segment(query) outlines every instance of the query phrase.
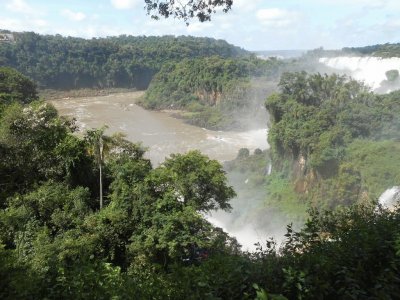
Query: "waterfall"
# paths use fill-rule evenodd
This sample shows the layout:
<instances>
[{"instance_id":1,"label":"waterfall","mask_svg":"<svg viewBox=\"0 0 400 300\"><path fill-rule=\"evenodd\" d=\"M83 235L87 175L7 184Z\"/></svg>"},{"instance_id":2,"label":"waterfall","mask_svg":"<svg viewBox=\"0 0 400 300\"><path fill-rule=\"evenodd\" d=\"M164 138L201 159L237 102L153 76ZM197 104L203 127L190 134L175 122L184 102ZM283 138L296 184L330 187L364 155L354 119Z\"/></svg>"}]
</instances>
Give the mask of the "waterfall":
<instances>
[{"instance_id":1,"label":"waterfall","mask_svg":"<svg viewBox=\"0 0 400 300\"><path fill-rule=\"evenodd\" d=\"M267 173L267 175L271 175L272 171L272 163L269 163Z\"/></svg>"},{"instance_id":2,"label":"waterfall","mask_svg":"<svg viewBox=\"0 0 400 300\"><path fill-rule=\"evenodd\" d=\"M400 200L400 186L392 186L394 187L388 189L380 195L379 200L378 200L380 205L385 208L393 208Z\"/></svg>"},{"instance_id":3,"label":"waterfall","mask_svg":"<svg viewBox=\"0 0 400 300\"><path fill-rule=\"evenodd\" d=\"M377 90L382 87L382 82L387 80L386 72L390 70L400 70L400 58L394 57L390 58L370 57L349 57L341 56L343 57L324 58L320 58L319 62L331 68L346 72L347 73L357 80L362 81L374 90ZM384 92L388 92L387 88Z\"/></svg>"}]
</instances>

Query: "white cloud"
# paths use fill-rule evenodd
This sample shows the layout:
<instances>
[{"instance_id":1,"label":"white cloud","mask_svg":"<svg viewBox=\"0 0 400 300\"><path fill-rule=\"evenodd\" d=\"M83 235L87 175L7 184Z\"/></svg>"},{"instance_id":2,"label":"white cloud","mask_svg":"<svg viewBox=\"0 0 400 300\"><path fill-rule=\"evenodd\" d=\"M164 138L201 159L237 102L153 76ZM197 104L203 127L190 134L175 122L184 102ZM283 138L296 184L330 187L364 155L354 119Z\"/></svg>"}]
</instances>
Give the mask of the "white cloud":
<instances>
[{"instance_id":1,"label":"white cloud","mask_svg":"<svg viewBox=\"0 0 400 300\"><path fill-rule=\"evenodd\" d=\"M46 20L42 19L35 19L33 20L32 21L32 22L36 27L43 28L48 26L48 22Z\"/></svg>"},{"instance_id":2,"label":"white cloud","mask_svg":"<svg viewBox=\"0 0 400 300\"><path fill-rule=\"evenodd\" d=\"M48 24L46 20L40 19L29 19L21 20L19 17L18 19L14 18L0 18L0 28L6 29L14 31L27 31L44 32L44 29L46 29Z\"/></svg>"},{"instance_id":3,"label":"white cloud","mask_svg":"<svg viewBox=\"0 0 400 300\"><path fill-rule=\"evenodd\" d=\"M252 1L246 0L234 0L232 7L233 11L243 12L244 11L251 11L255 9L261 1L262 0L250 0Z\"/></svg>"},{"instance_id":4,"label":"white cloud","mask_svg":"<svg viewBox=\"0 0 400 300\"><path fill-rule=\"evenodd\" d=\"M342 5L354 5L361 6L366 5L371 6L375 6L377 7L383 5L388 2L393 2L398 0L350 0L352 1L346 0L311 0L310 2L318 4L323 4Z\"/></svg>"},{"instance_id":5,"label":"white cloud","mask_svg":"<svg viewBox=\"0 0 400 300\"><path fill-rule=\"evenodd\" d=\"M300 20L300 14L296 12L277 8L273 8L269 9L261 9L256 12L256 16L260 23L270 28L278 28L282 29L291 27L295 23Z\"/></svg>"},{"instance_id":6,"label":"white cloud","mask_svg":"<svg viewBox=\"0 0 400 300\"><path fill-rule=\"evenodd\" d=\"M389 11L394 9L395 10L400 9L400 0L306 0L311 4L317 6L325 5L329 5L333 7L341 7L347 9L351 7L354 8L358 8L366 10L370 9L371 10L383 10L385 9Z\"/></svg>"},{"instance_id":7,"label":"white cloud","mask_svg":"<svg viewBox=\"0 0 400 300\"><path fill-rule=\"evenodd\" d=\"M195 22L197 23L191 23L187 28L187 32L190 34L203 32L210 28L214 26L209 22L205 23Z\"/></svg>"},{"instance_id":8,"label":"white cloud","mask_svg":"<svg viewBox=\"0 0 400 300\"><path fill-rule=\"evenodd\" d=\"M69 20L74 21L81 21L85 19L86 19L86 15L84 13L80 12L74 12L68 9L64 9L61 13L63 16L68 18Z\"/></svg>"},{"instance_id":9,"label":"white cloud","mask_svg":"<svg viewBox=\"0 0 400 300\"><path fill-rule=\"evenodd\" d=\"M6 8L11 11L21 13L28 13L32 10L30 6L24 1L22 0L12 0L11 2L6 5Z\"/></svg>"},{"instance_id":10,"label":"white cloud","mask_svg":"<svg viewBox=\"0 0 400 300\"><path fill-rule=\"evenodd\" d=\"M143 3L143 0L111 0L111 4L117 9L130 9L136 7L139 3Z\"/></svg>"},{"instance_id":11,"label":"white cloud","mask_svg":"<svg viewBox=\"0 0 400 300\"><path fill-rule=\"evenodd\" d=\"M20 20L11 18L1 18L0 21L0 28L2 28L12 30L23 30L25 29L21 23Z\"/></svg>"},{"instance_id":12,"label":"white cloud","mask_svg":"<svg viewBox=\"0 0 400 300\"><path fill-rule=\"evenodd\" d=\"M31 16L35 15L36 16L45 14L41 11L28 4L26 1L22 0L12 0L7 2L6 9L9 11L13 13L18 13Z\"/></svg>"}]
</instances>

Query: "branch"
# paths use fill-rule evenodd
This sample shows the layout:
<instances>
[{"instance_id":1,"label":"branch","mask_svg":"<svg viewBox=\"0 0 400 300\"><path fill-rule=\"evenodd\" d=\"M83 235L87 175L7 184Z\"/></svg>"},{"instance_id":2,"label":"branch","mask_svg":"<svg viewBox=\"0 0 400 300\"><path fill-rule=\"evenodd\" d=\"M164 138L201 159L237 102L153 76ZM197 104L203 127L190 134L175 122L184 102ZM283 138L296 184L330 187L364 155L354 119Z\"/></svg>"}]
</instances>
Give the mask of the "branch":
<instances>
[{"instance_id":1,"label":"branch","mask_svg":"<svg viewBox=\"0 0 400 300\"><path fill-rule=\"evenodd\" d=\"M197 18L201 22L210 21L212 14L216 13L216 8L221 8L224 13L228 12L231 8L234 0L186 0L182 1L178 0L145 0L145 6L148 15L150 15L152 19L158 20L162 17L167 18L171 16L178 19L182 19L189 26L189 19Z\"/></svg>"}]
</instances>

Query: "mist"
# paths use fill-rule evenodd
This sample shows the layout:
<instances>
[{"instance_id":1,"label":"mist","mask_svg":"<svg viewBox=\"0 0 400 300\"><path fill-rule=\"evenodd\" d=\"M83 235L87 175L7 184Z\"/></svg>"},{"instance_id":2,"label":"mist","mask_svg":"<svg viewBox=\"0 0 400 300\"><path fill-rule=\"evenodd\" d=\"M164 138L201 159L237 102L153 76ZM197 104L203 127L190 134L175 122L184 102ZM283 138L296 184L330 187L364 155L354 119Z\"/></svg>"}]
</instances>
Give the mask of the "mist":
<instances>
[{"instance_id":1,"label":"mist","mask_svg":"<svg viewBox=\"0 0 400 300\"><path fill-rule=\"evenodd\" d=\"M216 226L220 227L236 238L246 251L255 251L257 242L262 244L271 237L277 241L278 245L283 242L287 224L293 223L295 228L300 228L304 222L297 216L290 216L282 212L281 208L268 205L268 193L266 185L255 182L250 173L235 171L228 171L229 182L234 188L238 196L231 201L232 212L217 211L207 216L208 220ZM400 58L385 59L374 57L341 56L326 58L314 59L306 56L293 63L288 64L280 71L298 71L305 70L309 72L317 72L330 74L335 73L347 75L356 80L362 81L376 93L387 93L400 88L399 74L392 70L400 70ZM265 78L252 78L250 86L245 95L241 95L241 99L247 106L242 109L238 109L232 113L236 119L240 121L244 128L267 128L269 116L264 106L265 99L272 93L278 91L279 73L273 81ZM379 201L386 204L394 199L393 188L388 188ZM265 159L263 167L265 171L264 181L270 173L269 166L269 160ZM388 77L388 72L393 71L394 75Z\"/></svg>"},{"instance_id":2,"label":"mist","mask_svg":"<svg viewBox=\"0 0 400 300\"><path fill-rule=\"evenodd\" d=\"M231 202L232 210L228 212L224 211L215 211L205 216L213 225L221 228L231 236L235 237L245 251L255 251L259 242L262 246L268 240L272 238L276 241L279 246L284 240L284 236L287 224L293 224L294 228L300 228L302 224L302 220L296 216L284 214L278 206L272 206L267 203L268 193L265 181L271 172L271 163L268 155L264 155L269 148L267 143L269 116L264 104L267 97L278 90L279 75L272 80L265 78L252 78L249 83L249 88L245 90L245 93L238 93L237 99L230 98L229 101L241 101L243 105L230 112L245 130L242 134L247 134L258 128L266 129L263 142L260 141L258 149L263 151L263 156L262 165L259 166L261 173L242 170L238 170L229 168L229 161L224 162L225 168L227 172L228 182L234 189L237 195ZM249 149L251 155L254 153L254 149Z\"/></svg>"},{"instance_id":3,"label":"mist","mask_svg":"<svg viewBox=\"0 0 400 300\"><path fill-rule=\"evenodd\" d=\"M265 184L257 184L247 173L233 172L229 172L228 175L229 182L235 189L237 196L230 202L233 209L229 212L221 211L216 211L205 217L216 226L221 228L235 238L242 246L244 251L255 251L257 247L256 243L264 244L268 239L273 238L279 246L284 240L287 225L293 223L295 229L302 226L302 220L293 216L290 216L282 212L279 207L273 206L266 206L267 196L267 190ZM264 167L268 170L268 161Z\"/></svg>"}]
</instances>

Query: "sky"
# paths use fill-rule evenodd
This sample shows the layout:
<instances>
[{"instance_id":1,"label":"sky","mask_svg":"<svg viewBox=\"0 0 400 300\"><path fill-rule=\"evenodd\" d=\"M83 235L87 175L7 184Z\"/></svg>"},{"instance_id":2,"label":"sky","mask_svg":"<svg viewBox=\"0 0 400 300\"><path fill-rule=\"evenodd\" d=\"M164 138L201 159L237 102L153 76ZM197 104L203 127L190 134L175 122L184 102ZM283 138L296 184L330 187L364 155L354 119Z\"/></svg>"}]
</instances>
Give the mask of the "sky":
<instances>
[{"instance_id":1,"label":"sky","mask_svg":"<svg viewBox=\"0 0 400 300\"><path fill-rule=\"evenodd\" d=\"M193 20L188 27L182 20L172 19L153 20L146 13L143 0L0 0L0 28L15 31L32 31L43 34L58 34L86 38L112 36L123 34L132 35L181 35L206 36L224 40L248 50L314 49L320 47L327 49L339 49L343 47L362 46L383 43L400 43L400 0L233 0L232 10L227 13L219 12L212 16L212 21L203 23Z\"/></svg>"}]
</instances>

